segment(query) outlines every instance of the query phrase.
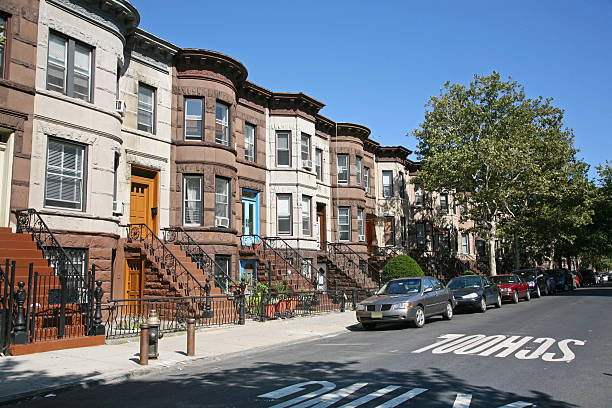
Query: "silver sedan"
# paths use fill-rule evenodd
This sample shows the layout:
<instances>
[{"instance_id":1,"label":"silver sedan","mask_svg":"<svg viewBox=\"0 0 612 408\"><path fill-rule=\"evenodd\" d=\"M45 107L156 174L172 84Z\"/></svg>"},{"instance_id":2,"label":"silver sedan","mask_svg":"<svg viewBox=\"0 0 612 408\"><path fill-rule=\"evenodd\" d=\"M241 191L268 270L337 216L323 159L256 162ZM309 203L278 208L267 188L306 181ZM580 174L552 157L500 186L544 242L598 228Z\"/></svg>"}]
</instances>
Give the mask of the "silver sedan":
<instances>
[{"instance_id":1,"label":"silver sedan","mask_svg":"<svg viewBox=\"0 0 612 408\"><path fill-rule=\"evenodd\" d=\"M414 277L408 278L395 279L388 282L374 295L360 302L356 308L356 318L366 330L374 329L376 324L386 322L411 322L417 327L422 327L425 323L425 318L439 314L448 321L452 318L455 301L451 291L443 286L438 280L432 277Z\"/></svg>"}]
</instances>

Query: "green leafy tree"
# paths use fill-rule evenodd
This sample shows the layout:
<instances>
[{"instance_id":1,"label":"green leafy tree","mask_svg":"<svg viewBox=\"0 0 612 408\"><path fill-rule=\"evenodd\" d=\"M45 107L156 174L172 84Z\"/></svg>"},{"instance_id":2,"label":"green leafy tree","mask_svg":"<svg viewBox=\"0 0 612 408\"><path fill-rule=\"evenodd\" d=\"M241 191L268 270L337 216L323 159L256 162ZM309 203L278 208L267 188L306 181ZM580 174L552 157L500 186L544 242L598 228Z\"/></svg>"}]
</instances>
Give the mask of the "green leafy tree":
<instances>
[{"instance_id":1,"label":"green leafy tree","mask_svg":"<svg viewBox=\"0 0 612 408\"><path fill-rule=\"evenodd\" d=\"M386 282L392 279L407 277L413 277L424 276L422 269L414 259L407 255L398 255L387 262L382 271L382 281Z\"/></svg>"},{"instance_id":2,"label":"green leafy tree","mask_svg":"<svg viewBox=\"0 0 612 408\"><path fill-rule=\"evenodd\" d=\"M518 221L532 206L538 197L549 195L555 190L555 174L568 172L566 166L574 159L573 136L571 131L563 127L563 111L551 105L551 99L538 98L530 99L526 97L523 87L512 81L502 81L496 72L488 76L474 76L474 80L468 86L446 83L440 95L429 100L424 121L412 132L418 142L418 155L422 162L415 183L430 191L456 191L457 202L466 208L465 218L475 222L474 231L489 241L489 270L492 275L496 275L495 242L504 226Z\"/></svg>"}]
</instances>

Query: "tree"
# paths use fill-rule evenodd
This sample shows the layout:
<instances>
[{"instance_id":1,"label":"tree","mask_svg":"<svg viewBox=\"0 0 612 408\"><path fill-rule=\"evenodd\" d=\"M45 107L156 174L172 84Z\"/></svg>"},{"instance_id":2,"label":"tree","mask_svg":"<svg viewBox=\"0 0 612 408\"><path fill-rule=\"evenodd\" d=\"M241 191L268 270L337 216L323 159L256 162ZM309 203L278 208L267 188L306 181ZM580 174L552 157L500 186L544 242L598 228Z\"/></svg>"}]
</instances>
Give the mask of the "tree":
<instances>
[{"instance_id":1,"label":"tree","mask_svg":"<svg viewBox=\"0 0 612 408\"><path fill-rule=\"evenodd\" d=\"M525 96L524 88L514 81L501 81L499 74L495 72L489 76L474 76L474 81L468 86L446 83L439 96L430 98L425 115L425 120L412 132L418 142L417 154L422 162L415 183L430 191L457 191L456 200L467 209L466 217L475 223L474 230L489 241L489 270L492 275L496 275L495 243L501 228L516 222L531 208L536 199L553 193L558 187L554 183L562 178L555 175L568 173L567 164L574 160L573 135L570 130L563 128L563 111L551 105L551 99L538 98L530 99Z\"/></svg>"},{"instance_id":2,"label":"tree","mask_svg":"<svg viewBox=\"0 0 612 408\"><path fill-rule=\"evenodd\" d=\"M421 268L415 260L409 256L405 255L398 255L387 262L382 271L382 279L384 283L392 279L407 277L425 276Z\"/></svg>"}]
</instances>

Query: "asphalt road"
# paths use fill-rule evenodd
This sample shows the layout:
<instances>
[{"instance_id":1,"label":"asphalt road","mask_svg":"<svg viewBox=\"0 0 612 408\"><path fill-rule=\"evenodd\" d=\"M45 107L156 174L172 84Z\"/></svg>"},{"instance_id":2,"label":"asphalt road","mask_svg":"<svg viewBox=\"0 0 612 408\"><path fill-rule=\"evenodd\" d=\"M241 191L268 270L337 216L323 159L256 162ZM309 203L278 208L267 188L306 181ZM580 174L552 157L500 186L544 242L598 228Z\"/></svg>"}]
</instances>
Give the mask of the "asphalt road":
<instances>
[{"instance_id":1,"label":"asphalt road","mask_svg":"<svg viewBox=\"0 0 612 408\"><path fill-rule=\"evenodd\" d=\"M612 287L601 288L584 288L571 292L513 304L505 303L501 309L489 308L486 313L458 313L450 322L432 317L423 329L388 326L375 331L363 331L358 324L350 327L350 333L272 349L222 361L199 362L153 376L139 377L126 382L60 392L55 396L24 401L19 406L44 407L310 407L368 407L381 406L466 408L487 407L612 407Z\"/></svg>"}]
</instances>

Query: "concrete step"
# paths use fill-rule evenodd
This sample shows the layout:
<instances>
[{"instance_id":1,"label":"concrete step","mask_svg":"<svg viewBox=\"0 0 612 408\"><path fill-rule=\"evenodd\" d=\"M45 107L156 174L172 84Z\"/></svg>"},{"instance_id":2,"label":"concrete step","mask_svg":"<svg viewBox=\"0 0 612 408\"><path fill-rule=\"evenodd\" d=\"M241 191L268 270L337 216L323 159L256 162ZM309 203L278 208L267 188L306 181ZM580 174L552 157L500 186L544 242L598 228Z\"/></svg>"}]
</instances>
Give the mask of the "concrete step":
<instances>
[{"instance_id":1,"label":"concrete step","mask_svg":"<svg viewBox=\"0 0 612 408\"><path fill-rule=\"evenodd\" d=\"M24 240L18 239L20 240L0 240L0 249L28 249L37 250L37 243L32 240Z\"/></svg>"}]
</instances>

